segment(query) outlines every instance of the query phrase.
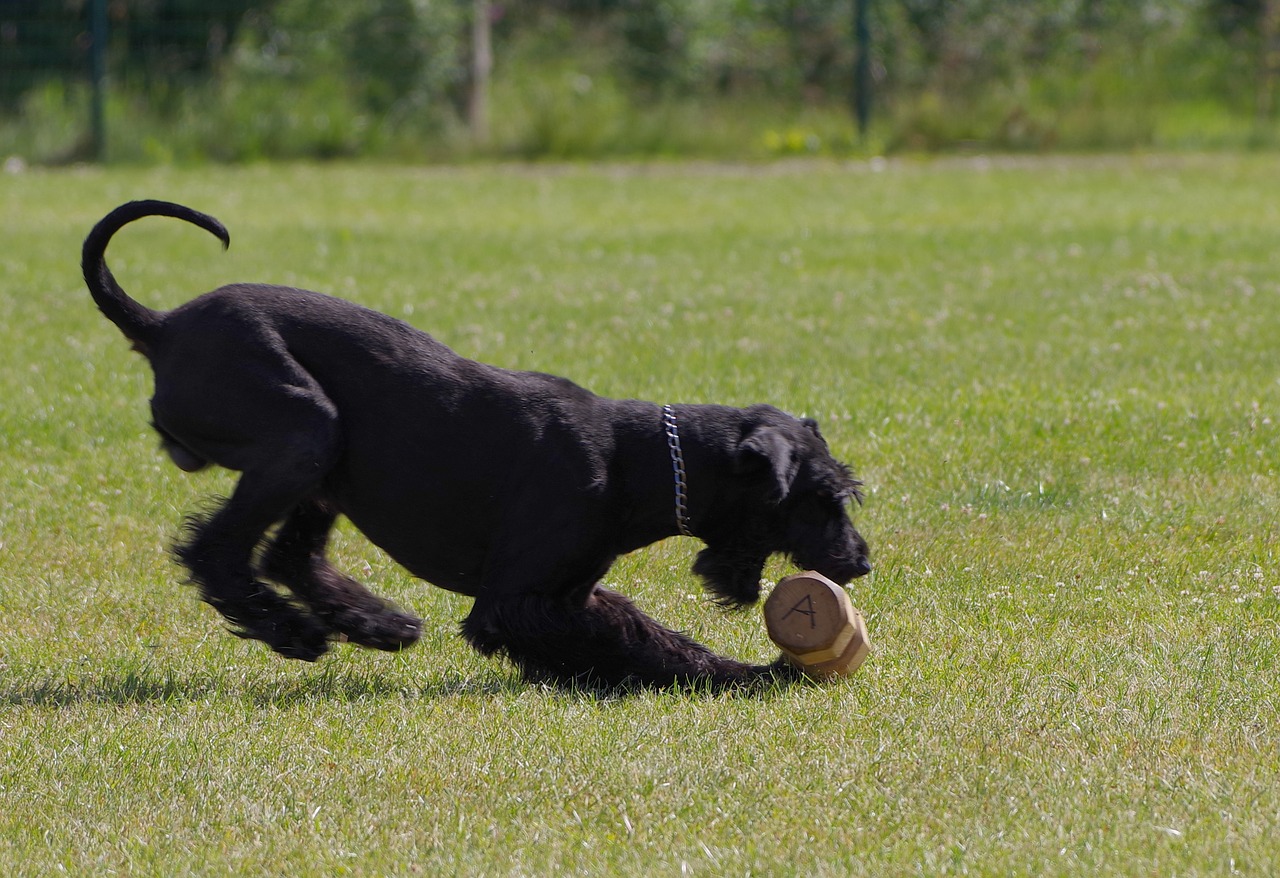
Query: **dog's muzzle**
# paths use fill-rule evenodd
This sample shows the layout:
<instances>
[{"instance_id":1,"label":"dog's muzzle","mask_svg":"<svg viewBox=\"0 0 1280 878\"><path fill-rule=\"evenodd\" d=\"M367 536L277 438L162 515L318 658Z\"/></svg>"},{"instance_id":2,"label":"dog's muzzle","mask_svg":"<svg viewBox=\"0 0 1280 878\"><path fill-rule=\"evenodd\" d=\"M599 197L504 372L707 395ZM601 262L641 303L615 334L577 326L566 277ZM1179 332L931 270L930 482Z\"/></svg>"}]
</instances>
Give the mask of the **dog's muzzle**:
<instances>
[{"instance_id":1,"label":"dog's muzzle","mask_svg":"<svg viewBox=\"0 0 1280 878\"><path fill-rule=\"evenodd\" d=\"M843 585L854 579L868 574L873 570L870 562L864 555L850 562L837 565L816 565L812 567L837 584Z\"/></svg>"}]
</instances>

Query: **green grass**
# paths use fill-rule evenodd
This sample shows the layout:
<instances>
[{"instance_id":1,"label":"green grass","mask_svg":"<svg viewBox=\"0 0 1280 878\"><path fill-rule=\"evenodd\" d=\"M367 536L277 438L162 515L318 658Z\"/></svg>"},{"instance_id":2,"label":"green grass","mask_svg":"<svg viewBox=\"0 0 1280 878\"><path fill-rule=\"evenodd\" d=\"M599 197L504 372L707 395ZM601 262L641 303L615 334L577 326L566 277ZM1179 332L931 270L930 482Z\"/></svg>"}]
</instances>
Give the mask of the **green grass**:
<instances>
[{"instance_id":1,"label":"green grass","mask_svg":"<svg viewBox=\"0 0 1280 878\"><path fill-rule=\"evenodd\" d=\"M438 169L289 166L230 170L68 171L8 176L0 188L0 863L7 874L541 875L1268 875L1280 857L1278 501L1280 286L1273 159L1187 156L866 164L699 165ZM342 649L315 665L291 664L225 633L166 556L182 515L231 487L229 474L182 475L160 457L147 424L148 369L92 306L77 276L79 243L93 222L121 200L165 196L213 212L230 226L232 250L174 221L152 220L121 233L110 253L118 277L139 300L167 307L229 279L275 280L328 290L408 319L471 357L565 374L604 394L680 401L769 402L819 418L833 447L867 481L868 502L856 515L878 569L852 587L876 650L852 680L749 697L670 692L609 700L523 686L506 666L471 654L454 634L468 601L415 582L348 528L335 541L340 563L428 620L423 644L401 656ZM724 615L707 604L687 571L697 545L674 539L624 559L608 577L655 615L738 657L771 657L758 613Z\"/></svg>"}]
</instances>

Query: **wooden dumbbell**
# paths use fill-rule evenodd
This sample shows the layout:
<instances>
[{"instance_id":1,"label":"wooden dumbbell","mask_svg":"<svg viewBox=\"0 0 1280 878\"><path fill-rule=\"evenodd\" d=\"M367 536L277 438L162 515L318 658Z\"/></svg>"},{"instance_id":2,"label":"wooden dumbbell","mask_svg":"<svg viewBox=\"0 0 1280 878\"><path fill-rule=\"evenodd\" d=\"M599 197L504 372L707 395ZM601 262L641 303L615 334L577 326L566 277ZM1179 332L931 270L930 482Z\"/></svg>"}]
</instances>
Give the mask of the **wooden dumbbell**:
<instances>
[{"instance_id":1,"label":"wooden dumbbell","mask_svg":"<svg viewBox=\"0 0 1280 878\"><path fill-rule=\"evenodd\" d=\"M862 614L853 608L845 590L817 572L808 571L783 578L765 600L763 611L769 638L781 648L786 658L813 677L821 679L854 673L871 650Z\"/></svg>"}]
</instances>

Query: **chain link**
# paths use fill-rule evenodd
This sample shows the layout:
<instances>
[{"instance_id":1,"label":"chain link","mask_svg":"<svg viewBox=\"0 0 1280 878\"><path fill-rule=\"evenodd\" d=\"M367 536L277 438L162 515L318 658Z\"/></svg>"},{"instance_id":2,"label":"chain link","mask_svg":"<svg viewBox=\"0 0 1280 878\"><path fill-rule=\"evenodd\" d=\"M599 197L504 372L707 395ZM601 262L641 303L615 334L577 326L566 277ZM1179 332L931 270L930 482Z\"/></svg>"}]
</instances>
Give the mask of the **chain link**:
<instances>
[{"instance_id":1,"label":"chain link","mask_svg":"<svg viewBox=\"0 0 1280 878\"><path fill-rule=\"evenodd\" d=\"M693 536L690 527L687 505L687 484L685 467L678 429L675 410L672 405L663 405L662 410L664 427L671 456L675 485L675 508L677 525L681 534L685 536Z\"/></svg>"}]
</instances>

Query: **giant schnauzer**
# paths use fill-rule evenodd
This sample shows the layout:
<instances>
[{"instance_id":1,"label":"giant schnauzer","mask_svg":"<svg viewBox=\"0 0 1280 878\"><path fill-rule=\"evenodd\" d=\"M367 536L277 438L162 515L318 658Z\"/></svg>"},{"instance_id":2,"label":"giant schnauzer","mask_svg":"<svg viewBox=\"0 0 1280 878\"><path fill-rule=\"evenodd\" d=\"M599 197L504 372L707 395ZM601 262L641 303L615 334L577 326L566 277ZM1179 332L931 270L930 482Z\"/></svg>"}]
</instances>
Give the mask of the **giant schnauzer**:
<instances>
[{"instance_id":1,"label":"giant schnauzer","mask_svg":"<svg viewBox=\"0 0 1280 878\"><path fill-rule=\"evenodd\" d=\"M319 293L267 284L229 284L165 313L145 307L126 295L104 261L108 240L127 223L152 215L183 219L230 243L226 229L210 216L167 201L139 201L120 206L97 224L83 244L82 272L96 305L150 362L156 382L150 410L162 447L187 472L213 464L241 473L231 498L208 516L192 517L176 552L205 599L244 637L258 639L286 657L315 661L335 639L393 651L419 639L421 621L381 599L331 565L325 554L328 537L339 513L415 576L475 599L461 633L481 654L505 654L529 679L565 684L669 686L675 684L733 685L783 674L783 663L751 665L726 658L652 620L626 598L597 584L618 556L677 533L704 541L692 569L722 605L741 606L757 601L763 564L775 552L843 584L870 571L866 544L848 519L847 502L859 498L859 482L830 453L816 425L768 406L670 405L598 397L562 377L501 369L463 358L427 334L386 315Z\"/></svg>"}]
</instances>

